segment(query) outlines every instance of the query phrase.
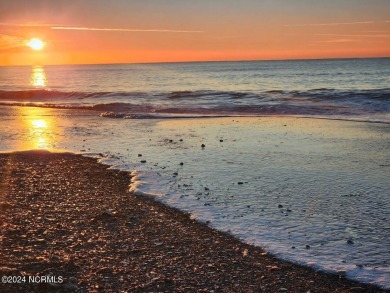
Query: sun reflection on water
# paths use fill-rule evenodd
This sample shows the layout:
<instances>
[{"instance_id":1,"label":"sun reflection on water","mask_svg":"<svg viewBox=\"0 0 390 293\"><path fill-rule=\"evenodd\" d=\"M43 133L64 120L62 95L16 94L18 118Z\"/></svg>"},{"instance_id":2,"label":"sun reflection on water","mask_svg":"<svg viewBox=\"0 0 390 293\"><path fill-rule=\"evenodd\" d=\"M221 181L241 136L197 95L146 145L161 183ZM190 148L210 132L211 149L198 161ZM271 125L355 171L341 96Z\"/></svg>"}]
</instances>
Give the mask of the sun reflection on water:
<instances>
[{"instance_id":1,"label":"sun reflection on water","mask_svg":"<svg viewBox=\"0 0 390 293\"><path fill-rule=\"evenodd\" d=\"M20 107L19 109L24 120L22 124L25 130L26 137L21 142L21 149L30 149L51 150L55 150L58 143L59 135L60 137L59 129L57 125L56 117L52 115L51 111L50 109L29 107Z\"/></svg>"},{"instance_id":2,"label":"sun reflection on water","mask_svg":"<svg viewBox=\"0 0 390 293\"><path fill-rule=\"evenodd\" d=\"M31 122L34 128L38 129L39 128L47 128L48 125L47 124L46 120L40 119L34 119L36 120L32 120Z\"/></svg>"},{"instance_id":3,"label":"sun reflection on water","mask_svg":"<svg viewBox=\"0 0 390 293\"><path fill-rule=\"evenodd\" d=\"M46 120L42 119L32 119L31 122L32 127L30 130L30 136L32 139L33 144L35 149L46 149L46 150L50 148L50 129L48 129L48 123Z\"/></svg>"},{"instance_id":4,"label":"sun reflection on water","mask_svg":"<svg viewBox=\"0 0 390 293\"><path fill-rule=\"evenodd\" d=\"M32 86L39 88L43 88L47 86L47 79L46 74L43 67L41 66L34 66L32 70L30 82Z\"/></svg>"}]
</instances>

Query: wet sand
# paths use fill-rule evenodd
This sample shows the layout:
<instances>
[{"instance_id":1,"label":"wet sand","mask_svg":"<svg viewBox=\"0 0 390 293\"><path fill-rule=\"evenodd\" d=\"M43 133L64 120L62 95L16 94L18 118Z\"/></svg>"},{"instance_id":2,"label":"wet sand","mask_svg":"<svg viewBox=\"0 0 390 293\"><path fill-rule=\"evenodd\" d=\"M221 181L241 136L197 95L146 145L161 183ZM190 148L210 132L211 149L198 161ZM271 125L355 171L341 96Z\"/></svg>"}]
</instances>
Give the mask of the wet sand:
<instances>
[{"instance_id":1,"label":"wet sand","mask_svg":"<svg viewBox=\"0 0 390 293\"><path fill-rule=\"evenodd\" d=\"M61 154L42 152L24 152L0 155L0 188L1 250L0 276L38 276L51 275L54 282L7 284L0 283L1 292L166 292L382 292L379 288L347 280L341 275L327 274L277 259L258 248L243 243L231 236L192 220L189 215L166 206L150 198L136 196L127 191L130 180L128 173L110 170L93 159L71 154Z\"/></svg>"}]
</instances>

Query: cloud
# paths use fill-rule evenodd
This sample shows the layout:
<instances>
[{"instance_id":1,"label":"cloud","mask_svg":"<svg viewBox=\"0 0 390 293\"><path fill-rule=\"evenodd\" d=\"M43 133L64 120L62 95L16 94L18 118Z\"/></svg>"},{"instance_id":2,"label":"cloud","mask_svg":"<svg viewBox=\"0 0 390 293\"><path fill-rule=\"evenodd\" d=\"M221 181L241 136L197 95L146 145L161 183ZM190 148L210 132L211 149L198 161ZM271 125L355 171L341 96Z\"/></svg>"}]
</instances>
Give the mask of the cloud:
<instances>
[{"instance_id":1,"label":"cloud","mask_svg":"<svg viewBox=\"0 0 390 293\"><path fill-rule=\"evenodd\" d=\"M356 37L375 38L390 38L390 34L288 34L286 35L293 36L324 36L341 37Z\"/></svg>"},{"instance_id":2,"label":"cloud","mask_svg":"<svg viewBox=\"0 0 390 293\"><path fill-rule=\"evenodd\" d=\"M384 34L383 33L385 34L390 33L390 31L380 30L365 30L361 32L366 33L380 33Z\"/></svg>"},{"instance_id":3,"label":"cloud","mask_svg":"<svg viewBox=\"0 0 390 293\"><path fill-rule=\"evenodd\" d=\"M66 26L51 26L51 29L56 30L70 30L91 31L104 31L125 32L150 32L171 33L203 33L203 31L185 30L160 29L139 29L119 28L98 28L86 27Z\"/></svg>"},{"instance_id":4,"label":"cloud","mask_svg":"<svg viewBox=\"0 0 390 293\"><path fill-rule=\"evenodd\" d=\"M71 26L67 26L56 24L47 24L27 23L21 24L23 23L0 23L0 26L5 26L28 27L47 27L53 30L67 30L90 31L100 31L123 32L140 32L163 33L204 33L204 31L196 30L187 30L165 29L144 29L122 28L97 28L93 27Z\"/></svg>"},{"instance_id":5,"label":"cloud","mask_svg":"<svg viewBox=\"0 0 390 293\"><path fill-rule=\"evenodd\" d=\"M290 27L296 27L315 26L333 26L352 25L371 24L386 23L390 23L390 21L386 20L387 21L366 21L348 22L329 23L322 23L304 24L287 24L283 26Z\"/></svg>"},{"instance_id":6,"label":"cloud","mask_svg":"<svg viewBox=\"0 0 390 293\"><path fill-rule=\"evenodd\" d=\"M352 39L336 39L332 40L328 40L318 41L313 41L316 43L341 43L356 42L360 42L360 40Z\"/></svg>"}]
</instances>

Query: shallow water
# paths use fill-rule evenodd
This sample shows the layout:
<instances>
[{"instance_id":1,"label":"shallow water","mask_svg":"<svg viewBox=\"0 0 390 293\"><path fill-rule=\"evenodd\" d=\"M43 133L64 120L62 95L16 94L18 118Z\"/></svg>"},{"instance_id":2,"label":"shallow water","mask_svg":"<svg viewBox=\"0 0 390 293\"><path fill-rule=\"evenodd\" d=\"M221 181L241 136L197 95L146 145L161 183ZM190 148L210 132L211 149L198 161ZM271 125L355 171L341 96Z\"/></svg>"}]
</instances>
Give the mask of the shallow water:
<instances>
[{"instance_id":1,"label":"shallow water","mask_svg":"<svg viewBox=\"0 0 390 293\"><path fill-rule=\"evenodd\" d=\"M52 150L69 150L77 152L98 154L102 161L116 168L130 171L134 175L131 187L134 192L151 195L168 204L189 212L200 221L210 221L211 226L224 231L228 231L247 242L263 247L282 258L326 270L345 271L349 277L390 288L390 181L390 124L323 120L292 117L275 117L192 119L110 119L99 117L99 112L23 107L0 107L2 126L0 130L0 151L42 148Z\"/></svg>"}]
</instances>

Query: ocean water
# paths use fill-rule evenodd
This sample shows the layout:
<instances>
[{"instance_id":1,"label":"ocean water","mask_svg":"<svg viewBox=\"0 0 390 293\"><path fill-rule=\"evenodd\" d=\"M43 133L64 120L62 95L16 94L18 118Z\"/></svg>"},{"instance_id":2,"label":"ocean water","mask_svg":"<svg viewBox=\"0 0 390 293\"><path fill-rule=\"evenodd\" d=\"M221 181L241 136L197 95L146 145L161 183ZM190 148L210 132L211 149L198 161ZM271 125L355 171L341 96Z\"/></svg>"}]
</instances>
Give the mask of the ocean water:
<instances>
[{"instance_id":1,"label":"ocean water","mask_svg":"<svg viewBox=\"0 0 390 293\"><path fill-rule=\"evenodd\" d=\"M277 114L290 115L319 116L337 118L389 122L390 103L390 58L376 59L287 61L238 62L155 64L98 65L82 66L39 66L31 68L21 67L0 67L0 103L94 109L102 112L107 117L132 118L147 117L145 118L186 115L195 116L203 115L216 116Z\"/></svg>"},{"instance_id":2,"label":"ocean water","mask_svg":"<svg viewBox=\"0 0 390 293\"><path fill-rule=\"evenodd\" d=\"M96 157L113 168L129 171L133 176L129 188L136 193L149 196L190 213L196 218L215 228L231 233L244 241L260 246L282 258L323 270L338 272L354 279L390 288L390 59L378 59L240 62L156 64L92 65L68 66L0 67L0 151L40 149L73 151Z\"/></svg>"}]
</instances>

